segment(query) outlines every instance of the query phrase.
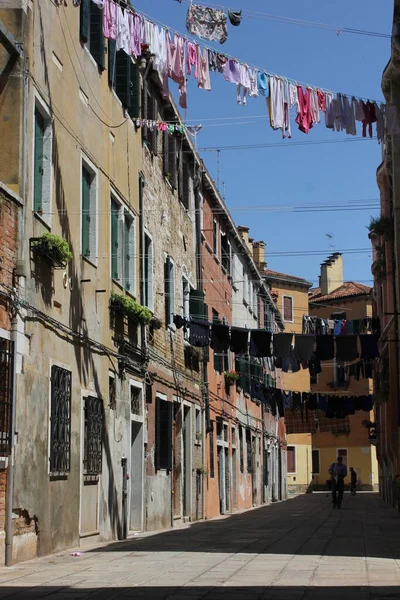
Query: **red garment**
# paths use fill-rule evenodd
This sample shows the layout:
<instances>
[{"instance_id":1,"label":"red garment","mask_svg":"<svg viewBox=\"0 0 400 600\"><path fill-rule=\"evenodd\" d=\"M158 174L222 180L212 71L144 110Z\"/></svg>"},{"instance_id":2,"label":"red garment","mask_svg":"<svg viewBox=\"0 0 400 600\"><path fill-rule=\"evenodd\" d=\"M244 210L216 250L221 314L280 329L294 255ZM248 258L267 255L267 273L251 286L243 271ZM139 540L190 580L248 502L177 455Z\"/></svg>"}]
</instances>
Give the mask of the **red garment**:
<instances>
[{"instance_id":1,"label":"red garment","mask_svg":"<svg viewBox=\"0 0 400 600\"><path fill-rule=\"evenodd\" d=\"M375 105L369 101L365 104L363 101L362 104L364 110L365 118L362 123L363 124L362 133L362 137L366 138L366 129L368 124L368 129L369 137L372 138L372 124L377 122L377 118L375 109Z\"/></svg>"},{"instance_id":2,"label":"red garment","mask_svg":"<svg viewBox=\"0 0 400 600\"><path fill-rule=\"evenodd\" d=\"M326 96L324 91L318 90L317 91L318 97L319 109L324 112L326 111Z\"/></svg>"},{"instance_id":3,"label":"red garment","mask_svg":"<svg viewBox=\"0 0 400 600\"><path fill-rule=\"evenodd\" d=\"M297 87L298 93L298 101L299 111L296 118L296 122L299 126L300 131L304 133L308 134L309 130L313 127L313 122L311 114L311 90L307 88L305 94L302 88L299 84Z\"/></svg>"}]
</instances>

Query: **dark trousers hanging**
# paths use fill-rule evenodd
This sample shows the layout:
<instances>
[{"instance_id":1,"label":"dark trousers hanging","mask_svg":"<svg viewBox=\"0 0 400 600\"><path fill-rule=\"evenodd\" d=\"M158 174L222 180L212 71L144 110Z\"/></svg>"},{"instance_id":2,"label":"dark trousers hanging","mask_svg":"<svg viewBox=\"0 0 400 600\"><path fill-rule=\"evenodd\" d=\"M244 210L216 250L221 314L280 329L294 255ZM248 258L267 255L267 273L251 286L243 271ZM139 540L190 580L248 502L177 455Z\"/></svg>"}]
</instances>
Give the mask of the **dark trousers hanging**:
<instances>
[{"instance_id":1,"label":"dark trousers hanging","mask_svg":"<svg viewBox=\"0 0 400 600\"><path fill-rule=\"evenodd\" d=\"M337 506L340 508L342 503L344 490L344 481L341 477L337 482L334 478L332 481L332 498L333 506Z\"/></svg>"}]
</instances>

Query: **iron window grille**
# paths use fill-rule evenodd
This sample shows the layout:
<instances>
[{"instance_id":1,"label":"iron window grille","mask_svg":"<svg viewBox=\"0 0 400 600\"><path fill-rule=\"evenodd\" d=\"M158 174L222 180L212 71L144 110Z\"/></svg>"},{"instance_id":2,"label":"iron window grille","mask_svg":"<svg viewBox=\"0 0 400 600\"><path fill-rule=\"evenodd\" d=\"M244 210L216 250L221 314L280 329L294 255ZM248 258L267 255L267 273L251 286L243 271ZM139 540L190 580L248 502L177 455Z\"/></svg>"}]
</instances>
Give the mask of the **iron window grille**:
<instances>
[{"instance_id":1,"label":"iron window grille","mask_svg":"<svg viewBox=\"0 0 400 600\"><path fill-rule=\"evenodd\" d=\"M11 454L12 432L12 404L13 382L13 342L4 338L0 338L0 456L6 456Z\"/></svg>"},{"instance_id":2,"label":"iron window grille","mask_svg":"<svg viewBox=\"0 0 400 600\"><path fill-rule=\"evenodd\" d=\"M70 472L70 452L71 430L71 372L60 367L52 365L51 374L51 429L50 452L50 471L54 474L61 474Z\"/></svg>"},{"instance_id":3,"label":"iron window grille","mask_svg":"<svg viewBox=\"0 0 400 600\"><path fill-rule=\"evenodd\" d=\"M104 417L103 404L102 400L95 397L89 396L85 398L84 413L84 475L100 475L102 471L102 445L103 437Z\"/></svg>"}]
</instances>

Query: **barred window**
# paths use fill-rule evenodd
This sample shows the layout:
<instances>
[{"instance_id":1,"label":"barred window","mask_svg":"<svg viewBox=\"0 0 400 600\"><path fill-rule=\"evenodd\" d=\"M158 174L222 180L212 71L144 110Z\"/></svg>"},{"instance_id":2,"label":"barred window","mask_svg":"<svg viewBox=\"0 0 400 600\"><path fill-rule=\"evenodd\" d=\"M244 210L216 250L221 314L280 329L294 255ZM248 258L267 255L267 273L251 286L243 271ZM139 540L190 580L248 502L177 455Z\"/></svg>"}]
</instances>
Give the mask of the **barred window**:
<instances>
[{"instance_id":1,"label":"barred window","mask_svg":"<svg viewBox=\"0 0 400 600\"><path fill-rule=\"evenodd\" d=\"M13 342L0 337L0 456L8 456L11 452L12 415L12 396L13 374Z\"/></svg>"},{"instance_id":2,"label":"barred window","mask_svg":"<svg viewBox=\"0 0 400 600\"><path fill-rule=\"evenodd\" d=\"M51 424L50 447L50 473L68 473L70 470L70 452L71 430L71 372L60 367L52 365L51 374Z\"/></svg>"},{"instance_id":3,"label":"barred window","mask_svg":"<svg viewBox=\"0 0 400 600\"><path fill-rule=\"evenodd\" d=\"M102 471L102 451L103 429L104 418L103 403L101 399L89 396L84 399L84 461L84 475L100 475Z\"/></svg>"}]
</instances>

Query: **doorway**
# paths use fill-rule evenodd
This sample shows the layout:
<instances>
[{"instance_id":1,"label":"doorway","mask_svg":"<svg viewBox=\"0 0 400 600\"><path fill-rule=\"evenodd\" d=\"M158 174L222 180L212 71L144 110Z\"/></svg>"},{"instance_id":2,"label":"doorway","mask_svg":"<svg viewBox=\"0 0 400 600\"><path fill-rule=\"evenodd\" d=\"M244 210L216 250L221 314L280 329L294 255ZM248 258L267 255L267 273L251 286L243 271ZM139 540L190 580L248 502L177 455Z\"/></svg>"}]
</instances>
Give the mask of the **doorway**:
<instances>
[{"instance_id":1,"label":"doorway","mask_svg":"<svg viewBox=\"0 0 400 600\"><path fill-rule=\"evenodd\" d=\"M237 510L237 457L236 448L232 448L232 504L233 510Z\"/></svg>"},{"instance_id":2,"label":"doorway","mask_svg":"<svg viewBox=\"0 0 400 600\"><path fill-rule=\"evenodd\" d=\"M131 456L130 479L130 520L129 529L132 531L141 531L143 528L143 474L144 458L143 453L144 449L143 428L143 423L131 420Z\"/></svg>"}]
</instances>

